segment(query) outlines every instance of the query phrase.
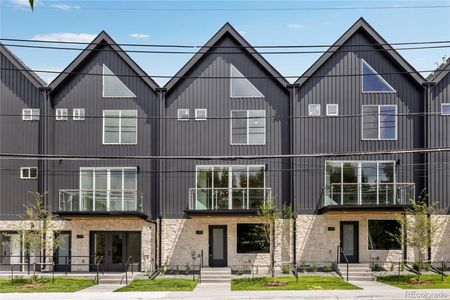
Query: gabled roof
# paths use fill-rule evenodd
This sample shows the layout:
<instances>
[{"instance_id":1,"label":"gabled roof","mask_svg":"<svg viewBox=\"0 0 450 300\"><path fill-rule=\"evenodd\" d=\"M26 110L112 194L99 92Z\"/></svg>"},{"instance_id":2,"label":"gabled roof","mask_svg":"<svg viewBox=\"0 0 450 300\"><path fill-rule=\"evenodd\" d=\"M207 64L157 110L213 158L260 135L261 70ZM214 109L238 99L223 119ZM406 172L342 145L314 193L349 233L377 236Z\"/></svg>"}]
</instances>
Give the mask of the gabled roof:
<instances>
[{"instance_id":1,"label":"gabled roof","mask_svg":"<svg viewBox=\"0 0 450 300\"><path fill-rule=\"evenodd\" d=\"M339 50L341 46L347 42L356 32L362 29L385 50L385 53L390 56L395 61L406 71L411 78L421 85L425 80L397 51L385 41L379 33L372 27L368 23L364 18L360 18L325 52L297 81L293 84L300 86L304 84L333 54Z\"/></svg>"},{"instance_id":2,"label":"gabled roof","mask_svg":"<svg viewBox=\"0 0 450 300\"><path fill-rule=\"evenodd\" d=\"M428 82L433 82L437 83L447 75L450 71L450 58L449 58L444 62L432 73L426 78Z\"/></svg>"},{"instance_id":3,"label":"gabled roof","mask_svg":"<svg viewBox=\"0 0 450 300\"><path fill-rule=\"evenodd\" d=\"M283 86L286 87L289 83L277 70L244 39L232 25L227 22L188 62L181 68L173 78L169 80L165 86L166 89L169 90L175 86L177 82L185 76L188 71L195 66L195 65L219 40L227 34L231 35L235 39L239 45L243 46L243 50L248 52L257 62Z\"/></svg>"},{"instance_id":4,"label":"gabled roof","mask_svg":"<svg viewBox=\"0 0 450 300\"><path fill-rule=\"evenodd\" d=\"M0 44L0 53L1 53L6 56L6 57L32 84L38 88L43 88L47 86L47 84L35 73L27 66L16 56L7 48L1 43Z\"/></svg>"},{"instance_id":5,"label":"gabled roof","mask_svg":"<svg viewBox=\"0 0 450 300\"><path fill-rule=\"evenodd\" d=\"M95 53L94 49L101 47L105 44L109 45L142 79L146 83L154 90L155 90L159 87L156 82L151 79L149 75L139 67L113 39L104 31L102 31L60 74L49 84L52 89L56 88L73 72L90 54Z\"/></svg>"}]
</instances>

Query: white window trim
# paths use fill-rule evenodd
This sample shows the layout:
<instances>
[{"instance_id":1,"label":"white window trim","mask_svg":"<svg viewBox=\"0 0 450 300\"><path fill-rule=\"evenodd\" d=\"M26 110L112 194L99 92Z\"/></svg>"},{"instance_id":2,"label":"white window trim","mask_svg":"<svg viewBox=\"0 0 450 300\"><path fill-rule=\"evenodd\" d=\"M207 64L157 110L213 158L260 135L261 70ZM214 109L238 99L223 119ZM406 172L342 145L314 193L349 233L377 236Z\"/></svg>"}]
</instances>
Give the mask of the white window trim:
<instances>
[{"instance_id":1,"label":"white window trim","mask_svg":"<svg viewBox=\"0 0 450 300\"><path fill-rule=\"evenodd\" d=\"M321 115L321 104L316 104L312 103L314 104L308 104L308 116L311 117L320 117ZM311 106L314 106L312 105L317 105L319 109L319 114L317 115L312 115L311 112Z\"/></svg>"},{"instance_id":2,"label":"white window trim","mask_svg":"<svg viewBox=\"0 0 450 300\"><path fill-rule=\"evenodd\" d=\"M137 145L138 141L138 115L137 110L103 110L102 132L102 139L103 145ZM121 141L122 135L122 129L121 131L122 125L122 112L124 111L131 111L136 112L136 142L134 143L121 143L123 142L115 143L105 143L105 112L119 112L119 141Z\"/></svg>"},{"instance_id":3,"label":"white window trim","mask_svg":"<svg viewBox=\"0 0 450 300\"><path fill-rule=\"evenodd\" d=\"M73 111L73 120L78 121L84 121L85 119L85 109L83 108L74 108ZM81 111L83 111L83 115L81 115ZM78 113L76 114L75 112L77 111Z\"/></svg>"},{"instance_id":4,"label":"white window trim","mask_svg":"<svg viewBox=\"0 0 450 300\"><path fill-rule=\"evenodd\" d=\"M195 120L198 121L203 121L207 120L207 109L205 108L201 108L203 109L195 109ZM198 111L203 111L205 112L205 116L203 118L199 118L198 115Z\"/></svg>"},{"instance_id":5,"label":"white window trim","mask_svg":"<svg viewBox=\"0 0 450 300\"><path fill-rule=\"evenodd\" d=\"M230 113L230 144L240 146L238 145L253 146L259 146L266 145L266 138L267 130L266 128L267 124L266 115L266 111L264 110L231 110ZM264 111L264 116L260 118L264 118L265 122L264 123L264 142L262 143L249 143L249 121L250 123L249 112L252 111ZM232 124L233 118L232 116L233 112L241 112L244 111L247 113L246 119L247 117L247 126L246 143L233 143L232 134Z\"/></svg>"},{"instance_id":6,"label":"white window trim","mask_svg":"<svg viewBox=\"0 0 450 300\"><path fill-rule=\"evenodd\" d=\"M68 120L68 109L66 108L57 108L55 112L56 120L59 121L64 121ZM64 114L65 111L65 116Z\"/></svg>"},{"instance_id":7,"label":"white window trim","mask_svg":"<svg viewBox=\"0 0 450 300\"><path fill-rule=\"evenodd\" d=\"M213 171L215 167L228 168L228 189L232 189L232 168L235 167L246 167L247 177L248 179L249 172L249 168L252 167L256 167L263 168L264 172L263 171L264 176L263 180L264 184L264 192L266 189L266 166L257 164L258 165L242 165L238 164L240 165L196 165L195 170L196 170L195 175L195 187L197 188L198 184L197 179L198 170L199 168L204 170L206 169L210 169L208 170ZM228 209L232 209L232 193L229 193L228 204ZM214 188L214 176L212 179L212 188ZM247 180L247 190L249 187L249 180ZM197 209L197 201L195 201L195 209Z\"/></svg>"},{"instance_id":8,"label":"white window trim","mask_svg":"<svg viewBox=\"0 0 450 300\"><path fill-rule=\"evenodd\" d=\"M29 180L34 180L38 178L38 168L36 167L21 167L20 170L20 179ZM25 169L29 169L28 170L29 177L23 177L22 171ZM31 169L36 169L36 177L32 177L30 176L31 172Z\"/></svg>"},{"instance_id":9,"label":"white window trim","mask_svg":"<svg viewBox=\"0 0 450 300\"><path fill-rule=\"evenodd\" d=\"M360 67L361 73L360 77L361 83L360 85L361 93L366 94L388 94L397 93L397 92L382 76L378 74L378 72L373 69L370 64L365 61L365 60L361 58L361 63ZM365 62L369 68L375 73L377 74L376 77L377 77L390 87L393 90L391 91L364 91L363 88L363 80L364 76L363 71L363 66ZM371 75L369 76L373 76L375 75Z\"/></svg>"},{"instance_id":10,"label":"white window trim","mask_svg":"<svg viewBox=\"0 0 450 300\"><path fill-rule=\"evenodd\" d=\"M40 109L29 108L26 108L22 109L22 120L27 121L36 121L40 120ZM33 111L37 112L37 115L33 115Z\"/></svg>"},{"instance_id":11,"label":"white window trim","mask_svg":"<svg viewBox=\"0 0 450 300\"><path fill-rule=\"evenodd\" d=\"M339 114L339 105L337 104L326 104L326 116L338 116ZM330 113L329 111L329 107L331 106L336 106L336 113Z\"/></svg>"},{"instance_id":12,"label":"white window trim","mask_svg":"<svg viewBox=\"0 0 450 300\"><path fill-rule=\"evenodd\" d=\"M177 120L180 121L189 121L190 117L190 109L186 108L181 108L177 109ZM183 110L187 110L188 112L188 118L183 118L180 116L180 112Z\"/></svg>"},{"instance_id":13,"label":"white window trim","mask_svg":"<svg viewBox=\"0 0 450 300\"><path fill-rule=\"evenodd\" d=\"M397 105L393 104L389 104L381 105L376 104L372 105L362 105L361 108L361 140L364 141L394 141L398 139L398 117L397 115L398 109ZM394 106L395 108L395 138L389 138L391 139L384 138L380 138L380 133L381 129L380 122L380 107L382 107L383 106ZM378 137L376 138L364 138L363 131L364 130L363 126L364 122L363 107L368 107L370 106L375 106L379 109L377 110L378 116Z\"/></svg>"},{"instance_id":14,"label":"white window trim","mask_svg":"<svg viewBox=\"0 0 450 300\"><path fill-rule=\"evenodd\" d=\"M450 113L444 113L443 110L444 106L446 106L450 107L450 103L441 103L441 115L445 116L449 116L450 114Z\"/></svg>"}]
</instances>

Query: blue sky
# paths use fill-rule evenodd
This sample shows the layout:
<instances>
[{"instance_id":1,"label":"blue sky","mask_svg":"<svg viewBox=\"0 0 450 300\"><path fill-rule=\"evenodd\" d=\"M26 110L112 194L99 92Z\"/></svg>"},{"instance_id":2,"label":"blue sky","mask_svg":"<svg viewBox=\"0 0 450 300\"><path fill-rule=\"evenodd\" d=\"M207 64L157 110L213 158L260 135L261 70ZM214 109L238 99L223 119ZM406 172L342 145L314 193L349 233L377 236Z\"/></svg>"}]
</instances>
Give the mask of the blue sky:
<instances>
[{"instance_id":1,"label":"blue sky","mask_svg":"<svg viewBox=\"0 0 450 300\"><path fill-rule=\"evenodd\" d=\"M396 9L378 10L360 9L338 10L294 10L294 8L355 7L388 6L450 5L450 1L248 1L113 1L92 1L36 0L36 6L33 13L27 6L28 0L0 0L0 37L7 38L70 40L89 41L102 30L106 30L117 43L174 44L203 45L225 22L229 22L253 45L290 45L333 44L359 17L363 17L389 42L450 40L450 8L428 9ZM79 51L72 51L14 48L10 47L14 53L33 69L50 70L61 70L75 58ZM166 54L131 54L130 55L149 75L174 75L188 60L192 55ZM300 76L321 54L299 54L297 55L264 55L269 62L285 76ZM436 68L436 62L442 62L442 56L450 57L450 47L441 49L409 50L399 52L418 70L431 70ZM262 8L289 8L292 10L246 10L253 7ZM38 73L48 81L56 75ZM151 10L155 8L190 9L186 10ZM162 86L168 79L155 79ZM215 10L195 10L195 8L206 8ZM223 10L223 8L243 9L245 10Z\"/></svg>"}]
</instances>

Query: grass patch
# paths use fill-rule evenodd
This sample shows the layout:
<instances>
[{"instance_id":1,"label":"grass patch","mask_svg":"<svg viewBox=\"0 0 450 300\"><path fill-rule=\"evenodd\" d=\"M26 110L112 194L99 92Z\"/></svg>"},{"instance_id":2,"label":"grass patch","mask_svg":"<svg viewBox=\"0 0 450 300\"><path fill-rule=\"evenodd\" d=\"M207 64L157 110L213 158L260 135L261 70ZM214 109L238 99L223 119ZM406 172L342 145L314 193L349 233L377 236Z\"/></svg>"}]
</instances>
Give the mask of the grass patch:
<instances>
[{"instance_id":1,"label":"grass patch","mask_svg":"<svg viewBox=\"0 0 450 300\"><path fill-rule=\"evenodd\" d=\"M39 278L33 281L29 279L21 278L14 279L12 285L10 279L0 279L0 293L29 293L52 292L73 292L81 290L89 287L95 284L93 280L88 279L56 277L53 285L51 278Z\"/></svg>"},{"instance_id":2,"label":"grass patch","mask_svg":"<svg viewBox=\"0 0 450 300\"><path fill-rule=\"evenodd\" d=\"M252 290L335 290L339 289L342 290L361 289L346 282L340 278L333 277L313 276L300 276L297 284L295 277L291 276L292 277L279 277L275 280L281 283L281 285L275 286L268 286L267 284L272 281L272 277L238 279L232 279L231 288L233 291Z\"/></svg>"},{"instance_id":3,"label":"grass patch","mask_svg":"<svg viewBox=\"0 0 450 300\"><path fill-rule=\"evenodd\" d=\"M130 284L115 291L116 292L127 292L150 291L191 291L197 286L197 281L193 281L192 279L166 278L157 278L152 280L148 279L137 279L133 280Z\"/></svg>"},{"instance_id":4,"label":"grass patch","mask_svg":"<svg viewBox=\"0 0 450 300\"><path fill-rule=\"evenodd\" d=\"M417 275L401 275L399 281L399 277L395 275L389 276L378 277L377 281L397 287L404 289L429 289L450 288L450 276L444 277L444 281L440 280L442 279L441 275L435 274L433 275L421 275L419 280L423 283L418 284L414 283L417 278Z\"/></svg>"}]
</instances>

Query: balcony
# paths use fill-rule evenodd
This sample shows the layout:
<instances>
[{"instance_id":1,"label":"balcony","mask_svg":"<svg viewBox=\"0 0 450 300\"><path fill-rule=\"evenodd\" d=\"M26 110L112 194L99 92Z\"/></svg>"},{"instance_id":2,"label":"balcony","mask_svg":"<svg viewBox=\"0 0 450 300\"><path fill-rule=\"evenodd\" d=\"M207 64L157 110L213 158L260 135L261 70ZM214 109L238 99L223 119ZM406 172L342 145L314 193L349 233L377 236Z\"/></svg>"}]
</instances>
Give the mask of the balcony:
<instances>
[{"instance_id":1,"label":"balcony","mask_svg":"<svg viewBox=\"0 0 450 300\"><path fill-rule=\"evenodd\" d=\"M188 212L200 214L234 214L255 214L260 206L271 196L271 188L191 188L189 191L189 201Z\"/></svg>"},{"instance_id":2,"label":"balcony","mask_svg":"<svg viewBox=\"0 0 450 300\"><path fill-rule=\"evenodd\" d=\"M330 209L330 208L341 209L350 208L354 209L375 208L403 208L411 203L411 200L415 198L415 183L382 183L378 184L358 183L337 183L324 187L324 197L323 208Z\"/></svg>"},{"instance_id":3,"label":"balcony","mask_svg":"<svg viewBox=\"0 0 450 300\"><path fill-rule=\"evenodd\" d=\"M93 215L124 214L134 213L143 214L143 209L142 205L143 201L143 194L135 190L59 190L59 207L58 214L88 214Z\"/></svg>"}]
</instances>

